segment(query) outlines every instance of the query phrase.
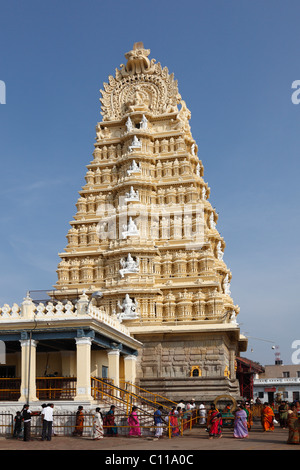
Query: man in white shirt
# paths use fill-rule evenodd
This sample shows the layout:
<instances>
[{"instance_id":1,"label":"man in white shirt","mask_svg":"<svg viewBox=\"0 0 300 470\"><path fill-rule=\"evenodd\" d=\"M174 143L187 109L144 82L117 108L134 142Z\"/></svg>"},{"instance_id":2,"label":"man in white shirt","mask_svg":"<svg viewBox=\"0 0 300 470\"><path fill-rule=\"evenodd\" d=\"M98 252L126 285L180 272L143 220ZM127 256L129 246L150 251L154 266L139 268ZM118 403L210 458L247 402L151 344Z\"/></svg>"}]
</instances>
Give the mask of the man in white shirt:
<instances>
[{"instance_id":1,"label":"man in white shirt","mask_svg":"<svg viewBox=\"0 0 300 470\"><path fill-rule=\"evenodd\" d=\"M46 440L50 442L52 435L53 415L53 410L54 406L53 403L49 403L46 407L44 407L41 413L43 423L42 430L42 441Z\"/></svg>"},{"instance_id":2,"label":"man in white shirt","mask_svg":"<svg viewBox=\"0 0 300 470\"><path fill-rule=\"evenodd\" d=\"M185 407L185 405L182 399L180 402L180 403L177 404L177 407L180 407L182 411Z\"/></svg>"}]
</instances>

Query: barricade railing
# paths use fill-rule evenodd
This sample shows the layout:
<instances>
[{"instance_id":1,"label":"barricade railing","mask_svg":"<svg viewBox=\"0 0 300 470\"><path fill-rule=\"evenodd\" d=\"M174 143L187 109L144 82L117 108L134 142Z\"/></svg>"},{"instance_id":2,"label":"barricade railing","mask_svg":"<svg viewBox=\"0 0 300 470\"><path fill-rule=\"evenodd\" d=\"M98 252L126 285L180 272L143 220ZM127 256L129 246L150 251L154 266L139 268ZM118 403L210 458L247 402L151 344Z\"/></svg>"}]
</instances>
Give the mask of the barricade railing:
<instances>
[{"instance_id":1,"label":"barricade railing","mask_svg":"<svg viewBox=\"0 0 300 470\"><path fill-rule=\"evenodd\" d=\"M3 435L10 436L8 435L13 435L14 422L14 418L13 414L9 412L4 412L6 413L0 413L0 434Z\"/></svg>"},{"instance_id":2,"label":"barricade railing","mask_svg":"<svg viewBox=\"0 0 300 470\"><path fill-rule=\"evenodd\" d=\"M70 436L75 435L75 430L79 431L76 426L76 412L68 413L53 413L53 423L52 434L57 437ZM104 422L103 427L104 436L109 436L114 435L122 437L130 435L130 431L133 427L128 424L128 413L114 413L114 424L109 425L105 423L105 417L107 410L103 411ZM139 423L138 427L141 437L155 437L156 431L160 428L154 424L153 417L143 413L138 414ZM94 414L88 412L83 414L83 422L81 430L81 437L92 438L93 434L93 424ZM38 414L34 414L31 418L31 437L39 439L42 433L42 417ZM4 414L7 421L5 425L3 424L3 429L0 426L0 433L12 437L13 435L13 414ZM170 438L173 438L172 427L166 419L161 428L164 435ZM23 430L18 437L23 438ZM0 424L2 415L0 413ZM79 435L77 431L76 437ZM5 426L5 431L3 430Z\"/></svg>"},{"instance_id":3,"label":"barricade railing","mask_svg":"<svg viewBox=\"0 0 300 470\"><path fill-rule=\"evenodd\" d=\"M155 425L153 415L145 412L137 412L139 422L138 429L139 427L141 437L155 437L158 430L170 439L178 435L182 435L187 431L191 430L197 420L197 415L185 414L179 419L173 427L169 414L162 414L163 422L160 427ZM53 413L53 435L59 437L68 436L72 436L76 428L76 412L70 411L71 412L57 413ZM105 423L105 418L103 426L104 435L113 435L125 436L130 435L130 431L133 427L128 424L129 413L116 412L114 415L114 424L109 425ZM14 415L9 413L0 413L0 434L12 437L14 433ZM39 411L35 411L33 406L31 421L31 434L33 438L37 438L41 437L42 429L42 417ZM84 419L82 427L82 437L92 437L94 413L87 412L83 414ZM110 406L100 409L104 419ZM23 438L22 431L18 437Z\"/></svg>"}]
</instances>

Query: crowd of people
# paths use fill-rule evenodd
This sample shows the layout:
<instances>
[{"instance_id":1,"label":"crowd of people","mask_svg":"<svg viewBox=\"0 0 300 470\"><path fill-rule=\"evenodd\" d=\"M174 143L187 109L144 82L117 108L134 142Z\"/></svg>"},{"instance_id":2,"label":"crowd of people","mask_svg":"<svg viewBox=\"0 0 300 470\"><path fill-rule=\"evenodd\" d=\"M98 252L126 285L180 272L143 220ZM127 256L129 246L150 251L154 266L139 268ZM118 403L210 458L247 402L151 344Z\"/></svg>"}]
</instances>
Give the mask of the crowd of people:
<instances>
[{"instance_id":1,"label":"crowd of people","mask_svg":"<svg viewBox=\"0 0 300 470\"><path fill-rule=\"evenodd\" d=\"M177 407L173 407L168 417L162 418L163 407L160 407L155 414L156 437L162 437L162 422L165 426L169 423L171 430L172 436L179 436L188 426L192 427L196 423L202 425L205 429L208 435L208 439L221 438L224 427L232 427L232 438L241 439L248 438L253 425L253 418L252 403L246 401L238 402L235 407L232 403L227 403L223 409L218 408L215 403L211 404L208 411L204 403L201 403L197 409L194 400L185 404L182 400ZM274 406L267 403L262 404L260 417L261 423L262 432L273 432L277 423L283 429L288 429L287 444L300 444L300 405L297 401L290 404L284 401L278 406L278 422L275 418Z\"/></svg>"},{"instance_id":2,"label":"crowd of people","mask_svg":"<svg viewBox=\"0 0 300 470\"><path fill-rule=\"evenodd\" d=\"M233 403L228 403L221 410L214 402L207 408L203 402L196 406L194 399L186 403L182 400L167 413L163 406L159 406L153 414L154 437L158 439L163 438L166 432L172 437L180 436L187 429L199 424L207 433L208 439L221 438L224 427L232 427L232 438L243 439L248 437L253 425L252 405L248 401L236 403L236 407ZM273 432L277 423L283 429L288 429L288 444L300 444L300 402L289 403L284 401L278 406L277 414L279 422L275 419L274 407L267 403L263 404L261 408L261 424L263 432ZM51 441L53 433L53 403L43 404L41 412L32 412L26 403L21 412L17 412L14 421L14 438L22 438L27 442L31 437L31 417L37 415L41 417L42 421L41 440ZM104 414L98 406L92 416L92 438L96 440L102 439L105 435L116 438L119 434L115 414L115 405L111 406ZM126 419L125 427L129 428L128 437L142 437L141 427L137 407L133 406L129 415ZM82 437L85 429L85 414L82 406L78 406L73 436Z\"/></svg>"}]
</instances>

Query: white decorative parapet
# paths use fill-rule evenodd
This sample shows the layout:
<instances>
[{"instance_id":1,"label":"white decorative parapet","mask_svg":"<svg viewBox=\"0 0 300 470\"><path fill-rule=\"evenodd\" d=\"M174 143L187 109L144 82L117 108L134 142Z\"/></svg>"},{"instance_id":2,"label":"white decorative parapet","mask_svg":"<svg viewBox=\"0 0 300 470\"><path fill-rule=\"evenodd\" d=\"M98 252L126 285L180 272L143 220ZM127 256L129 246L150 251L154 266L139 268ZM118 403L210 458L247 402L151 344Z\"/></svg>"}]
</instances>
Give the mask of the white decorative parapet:
<instances>
[{"instance_id":1,"label":"white decorative parapet","mask_svg":"<svg viewBox=\"0 0 300 470\"><path fill-rule=\"evenodd\" d=\"M20 320L51 320L51 321L75 318L93 317L98 321L130 337L129 329L115 317L107 314L102 307L99 308L91 304L86 300L87 296L82 295L79 302L75 305L69 301L65 303L59 302L51 302L35 304L27 293L27 296L20 306L15 304L11 307L7 304L0 308L0 322L10 322Z\"/></svg>"},{"instance_id":2,"label":"white decorative parapet","mask_svg":"<svg viewBox=\"0 0 300 470\"><path fill-rule=\"evenodd\" d=\"M0 317L1 319L20 318L21 312L21 308L19 305L15 304L11 307L7 304L4 304L3 307L0 307Z\"/></svg>"},{"instance_id":3,"label":"white decorative parapet","mask_svg":"<svg viewBox=\"0 0 300 470\"><path fill-rule=\"evenodd\" d=\"M54 303L50 302L46 303L40 303L37 305L34 304L31 299L27 296L22 303L21 306L15 304L11 307L7 304L0 308L0 321L12 321L16 319L23 320L29 320L41 318L47 318L51 317L51 319L59 318L72 317L76 316L76 309L72 303L68 302L64 304L60 302Z\"/></svg>"},{"instance_id":4,"label":"white decorative parapet","mask_svg":"<svg viewBox=\"0 0 300 470\"><path fill-rule=\"evenodd\" d=\"M61 317L68 317L76 315L76 309L73 304L69 301L65 304L61 303L63 302L58 302L54 304L51 302L45 303L47 304L41 303L40 303L36 306L35 310L36 318L43 317L54 317L52 318Z\"/></svg>"},{"instance_id":5,"label":"white decorative parapet","mask_svg":"<svg viewBox=\"0 0 300 470\"><path fill-rule=\"evenodd\" d=\"M94 306L91 306L88 313L99 321L104 323L111 327L128 336L130 336L130 332L129 329L116 318L109 315L104 311Z\"/></svg>"}]
</instances>

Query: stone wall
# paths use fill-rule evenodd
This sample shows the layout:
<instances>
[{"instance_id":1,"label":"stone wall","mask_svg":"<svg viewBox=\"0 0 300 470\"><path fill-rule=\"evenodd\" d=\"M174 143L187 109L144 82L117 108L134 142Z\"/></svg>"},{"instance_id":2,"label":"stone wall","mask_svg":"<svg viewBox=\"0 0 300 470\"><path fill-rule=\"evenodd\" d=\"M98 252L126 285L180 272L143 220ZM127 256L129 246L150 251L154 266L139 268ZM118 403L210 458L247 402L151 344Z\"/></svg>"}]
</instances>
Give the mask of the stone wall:
<instances>
[{"instance_id":1,"label":"stone wall","mask_svg":"<svg viewBox=\"0 0 300 470\"><path fill-rule=\"evenodd\" d=\"M209 337L199 334L192 333L184 336L174 335L169 337L165 335L155 338L142 335L138 338L143 344L143 349L139 351L137 367L137 379L142 387L150 391L159 393L168 398L177 401L183 398L209 401L214 400L217 395L229 394L239 397L239 387L235 375L235 368L231 361L233 346L221 336ZM185 397L187 388L190 396Z\"/></svg>"}]
</instances>

